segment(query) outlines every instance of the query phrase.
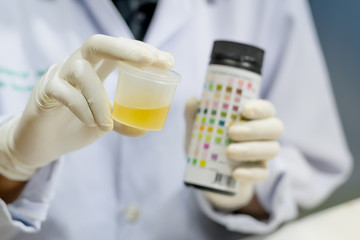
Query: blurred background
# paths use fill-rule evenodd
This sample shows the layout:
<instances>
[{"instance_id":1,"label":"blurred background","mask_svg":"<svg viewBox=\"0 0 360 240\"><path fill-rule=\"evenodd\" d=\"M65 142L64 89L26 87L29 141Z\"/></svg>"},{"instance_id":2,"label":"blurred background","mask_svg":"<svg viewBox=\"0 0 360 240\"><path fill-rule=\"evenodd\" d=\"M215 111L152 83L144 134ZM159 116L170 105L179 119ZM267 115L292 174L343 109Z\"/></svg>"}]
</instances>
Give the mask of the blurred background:
<instances>
[{"instance_id":1,"label":"blurred background","mask_svg":"<svg viewBox=\"0 0 360 240\"><path fill-rule=\"evenodd\" d=\"M354 168L351 178L342 186L323 204L311 212L317 211L356 198L360 198L360 105L360 28L358 24L360 23L360 1L356 0L309 0L317 30L327 63L330 74L338 108L350 150L353 155L354 161ZM309 214L310 212L303 212L303 216Z\"/></svg>"}]
</instances>

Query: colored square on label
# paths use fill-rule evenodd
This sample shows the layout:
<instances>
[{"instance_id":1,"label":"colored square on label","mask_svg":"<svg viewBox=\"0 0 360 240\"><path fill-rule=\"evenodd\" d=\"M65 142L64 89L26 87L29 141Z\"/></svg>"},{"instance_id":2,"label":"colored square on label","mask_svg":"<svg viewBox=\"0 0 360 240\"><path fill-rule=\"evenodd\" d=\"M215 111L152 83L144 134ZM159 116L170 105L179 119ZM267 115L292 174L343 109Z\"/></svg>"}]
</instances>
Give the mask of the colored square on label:
<instances>
[{"instance_id":1,"label":"colored square on label","mask_svg":"<svg viewBox=\"0 0 360 240\"><path fill-rule=\"evenodd\" d=\"M217 91L221 91L222 89L222 85L217 85L216 88Z\"/></svg>"},{"instance_id":2,"label":"colored square on label","mask_svg":"<svg viewBox=\"0 0 360 240\"><path fill-rule=\"evenodd\" d=\"M214 89L213 88L213 83L209 83L208 88L210 90Z\"/></svg>"},{"instance_id":3,"label":"colored square on label","mask_svg":"<svg viewBox=\"0 0 360 240\"><path fill-rule=\"evenodd\" d=\"M211 140L211 135L207 135L205 138L206 141L210 142Z\"/></svg>"},{"instance_id":4,"label":"colored square on label","mask_svg":"<svg viewBox=\"0 0 360 240\"><path fill-rule=\"evenodd\" d=\"M237 116L236 114L231 114L231 118L232 120L236 120Z\"/></svg>"},{"instance_id":5,"label":"colored square on label","mask_svg":"<svg viewBox=\"0 0 360 240\"><path fill-rule=\"evenodd\" d=\"M242 94L242 89L238 88L236 91L237 94L240 95Z\"/></svg>"},{"instance_id":6,"label":"colored square on label","mask_svg":"<svg viewBox=\"0 0 360 240\"><path fill-rule=\"evenodd\" d=\"M191 160L191 158L189 156L187 159L188 164Z\"/></svg>"},{"instance_id":7,"label":"colored square on label","mask_svg":"<svg viewBox=\"0 0 360 240\"><path fill-rule=\"evenodd\" d=\"M195 157L193 160L193 165L196 165L197 161L197 159Z\"/></svg>"},{"instance_id":8,"label":"colored square on label","mask_svg":"<svg viewBox=\"0 0 360 240\"><path fill-rule=\"evenodd\" d=\"M233 111L238 111L238 106L234 105L233 107Z\"/></svg>"},{"instance_id":9,"label":"colored square on label","mask_svg":"<svg viewBox=\"0 0 360 240\"><path fill-rule=\"evenodd\" d=\"M228 78L227 81L229 84L233 84L234 83L234 79L232 78Z\"/></svg>"},{"instance_id":10,"label":"colored square on label","mask_svg":"<svg viewBox=\"0 0 360 240\"><path fill-rule=\"evenodd\" d=\"M238 80L238 86L243 86L244 82L243 80Z\"/></svg>"},{"instance_id":11,"label":"colored square on label","mask_svg":"<svg viewBox=\"0 0 360 240\"><path fill-rule=\"evenodd\" d=\"M200 166L203 167L207 166L206 165L206 161L205 160L201 160L200 162Z\"/></svg>"},{"instance_id":12,"label":"colored square on label","mask_svg":"<svg viewBox=\"0 0 360 240\"><path fill-rule=\"evenodd\" d=\"M230 127L236 122L229 122L229 125L228 126Z\"/></svg>"},{"instance_id":13,"label":"colored square on label","mask_svg":"<svg viewBox=\"0 0 360 240\"><path fill-rule=\"evenodd\" d=\"M208 110L206 107L204 110L204 114L207 114Z\"/></svg>"},{"instance_id":14,"label":"colored square on label","mask_svg":"<svg viewBox=\"0 0 360 240\"><path fill-rule=\"evenodd\" d=\"M205 81L204 85L204 89L208 88L207 87L207 83Z\"/></svg>"},{"instance_id":15,"label":"colored square on label","mask_svg":"<svg viewBox=\"0 0 360 240\"><path fill-rule=\"evenodd\" d=\"M227 147L230 143L231 145L231 139L227 139L225 140L225 144Z\"/></svg>"},{"instance_id":16,"label":"colored square on label","mask_svg":"<svg viewBox=\"0 0 360 240\"><path fill-rule=\"evenodd\" d=\"M211 74L209 74L208 77L209 81L213 81L212 82L215 80L215 76Z\"/></svg>"},{"instance_id":17,"label":"colored square on label","mask_svg":"<svg viewBox=\"0 0 360 240\"><path fill-rule=\"evenodd\" d=\"M227 114L226 112L221 112L221 117L224 117L225 118Z\"/></svg>"},{"instance_id":18,"label":"colored square on label","mask_svg":"<svg viewBox=\"0 0 360 240\"><path fill-rule=\"evenodd\" d=\"M212 132L213 131L213 127L209 126L207 131L210 132Z\"/></svg>"},{"instance_id":19,"label":"colored square on label","mask_svg":"<svg viewBox=\"0 0 360 240\"><path fill-rule=\"evenodd\" d=\"M224 103L223 105L223 109L228 109L229 105L228 103Z\"/></svg>"},{"instance_id":20,"label":"colored square on label","mask_svg":"<svg viewBox=\"0 0 360 240\"><path fill-rule=\"evenodd\" d=\"M208 149L209 148L209 144L207 143L204 144L204 149Z\"/></svg>"},{"instance_id":21,"label":"colored square on label","mask_svg":"<svg viewBox=\"0 0 360 240\"><path fill-rule=\"evenodd\" d=\"M192 135L192 138L195 138L196 136L196 134L194 132Z\"/></svg>"},{"instance_id":22,"label":"colored square on label","mask_svg":"<svg viewBox=\"0 0 360 240\"><path fill-rule=\"evenodd\" d=\"M211 157L212 160L217 160L218 156L217 154L212 154Z\"/></svg>"},{"instance_id":23,"label":"colored square on label","mask_svg":"<svg viewBox=\"0 0 360 240\"><path fill-rule=\"evenodd\" d=\"M194 155L197 156L199 155L199 150L196 149L194 152Z\"/></svg>"},{"instance_id":24,"label":"colored square on label","mask_svg":"<svg viewBox=\"0 0 360 240\"><path fill-rule=\"evenodd\" d=\"M196 122L199 122L200 121L200 117L198 116L196 116Z\"/></svg>"},{"instance_id":25,"label":"colored square on label","mask_svg":"<svg viewBox=\"0 0 360 240\"><path fill-rule=\"evenodd\" d=\"M225 100L229 101L231 99L231 95L230 94L226 94L224 97Z\"/></svg>"},{"instance_id":26,"label":"colored square on label","mask_svg":"<svg viewBox=\"0 0 360 240\"><path fill-rule=\"evenodd\" d=\"M216 119L213 118L209 119L209 123L212 124L216 123L215 122L215 120Z\"/></svg>"},{"instance_id":27,"label":"colored square on label","mask_svg":"<svg viewBox=\"0 0 360 240\"><path fill-rule=\"evenodd\" d=\"M197 113L200 113L201 109L202 108L198 108L197 111Z\"/></svg>"},{"instance_id":28,"label":"colored square on label","mask_svg":"<svg viewBox=\"0 0 360 240\"><path fill-rule=\"evenodd\" d=\"M218 130L217 128L217 133L219 134L223 134L223 129L219 128Z\"/></svg>"},{"instance_id":29,"label":"colored square on label","mask_svg":"<svg viewBox=\"0 0 360 240\"><path fill-rule=\"evenodd\" d=\"M216 143L219 144L220 144L222 139L220 138L222 137L216 137L215 140Z\"/></svg>"},{"instance_id":30,"label":"colored square on label","mask_svg":"<svg viewBox=\"0 0 360 240\"><path fill-rule=\"evenodd\" d=\"M217 108L219 103L218 101L214 101L213 104L213 108ZM216 112L215 113L216 115Z\"/></svg>"},{"instance_id":31,"label":"colored square on label","mask_svg":"<svg viewBox=\"0 0 360 240\"><path fill-rule=\"evenodd\" d=\"M202 134L198 134L198 140L201 140L203 135Z\"/></svg>"},{"instance_id":32,"label":"colored square on label","mask_svg":"<svg viewBox=\"0 0 360 240\"><path fill-rule=\"evenodd\" d=\"M214 96L216 99L220 99L221 95L221 94L217 92L217 94L216 92Z\"/></svg>"},{"instance_id":33,"label":"colored square on label","mask_svg":"<svg viewBox=\"0 0 360 240\"><path fill-rule=\"evenodd\" d=\"M240 98L239 97L235 97L234 101L238 103L240 102Z\"/></svg>"},{"instance_id":34,"label":"colored square on label","mask_svg":"<svg viewBox=\"0 0 360 240\"><path fill-rule=\"evenodd\" d=\"M206 117L203 117L202 119L202 123L205 123L206 121Z\"/></svg>"},{"instance_id":35,"label":"colored square on label","mask_svg":"<svg viewBox=\"0 0 360 240\"><path fill-rule=\"evenodd\" d=\"M200 127L200 131L203 131L205 127L203 126L205 125L201 125Z\"/></svg>"},{"instance_id":36,"label":"colored square on label","mask_svg":"<svg viewBox=\"0 0 360 240\"><path fill-rule=\"evenodd\" d=\"M216 110L212 110L211 113L211 114L215 116L217 112Z\"/></svg>"},{"instance_id":37,"label":"colored square on label","mask_svg":"<svg viewBox=\"0 0 360 240\"><path fill-rule=\"evenodd\" d=\"M247 86L249 89L252 88L252 83L248 83Z\"/></svg>"},{"instance_id":38,"label":"colored square on label","mask_svg":"<svg viewBox=\"0 0 360 240\"><path fill-rule=\"evenodd\" d=\"M229 86L227 87L226 88L226 92L231 93L232 92L232 88L233 87Z\"/></svg>"},{"instance_id":39,"label":"colored square on label","mask_svg":"<svg viewBox=\"0 0 360 240\"><path fill-rule=\"evenodd\" d=\"M224 126L225 125L225 121L221 120L220 119L219 124L220 126Z\"/></svg>"}]
</instances>

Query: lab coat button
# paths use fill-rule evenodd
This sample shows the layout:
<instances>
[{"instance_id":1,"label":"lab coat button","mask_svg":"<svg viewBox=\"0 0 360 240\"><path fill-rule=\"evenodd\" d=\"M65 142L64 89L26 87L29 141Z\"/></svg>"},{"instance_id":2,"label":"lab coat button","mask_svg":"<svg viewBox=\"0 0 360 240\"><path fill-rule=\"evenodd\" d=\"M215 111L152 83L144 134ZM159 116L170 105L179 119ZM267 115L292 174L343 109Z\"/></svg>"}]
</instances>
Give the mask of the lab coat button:
<instances>
[{"instance_id":1,"label":"lab coat button","mask_svg":"<svg viewBox=\"0 0 360 240\"><path fill-rule=\"evenodd\" d=\"M124 215L125 219L129 221L129 222L133 222L138 219L140 212L139 208L134 204L129 204L131 205L126 206L124 210Z\"/></svg>"}]
</instances>

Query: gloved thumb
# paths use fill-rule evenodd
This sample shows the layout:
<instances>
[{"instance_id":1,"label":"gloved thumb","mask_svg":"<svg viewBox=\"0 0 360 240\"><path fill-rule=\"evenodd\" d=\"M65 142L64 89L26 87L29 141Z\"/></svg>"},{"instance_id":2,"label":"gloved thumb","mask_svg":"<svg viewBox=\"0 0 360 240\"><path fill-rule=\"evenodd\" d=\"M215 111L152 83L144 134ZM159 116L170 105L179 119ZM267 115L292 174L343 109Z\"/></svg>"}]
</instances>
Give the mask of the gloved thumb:
<instances>
[{"instance_id":1,"label":"gloved thumb","mask_svg":"<svg viewBox=\"0 0 360 240\"><path fill-rule=\"evenodd\" d=\"M197 98L193 97L191 97L186 101L185 110L185 119L186 127L185 146L185 152L186 154L189 150L190 141L191 137L191 133L193 128L194 123L196 114L196 110L198 109L200 102Z\"/></svg>"},{"instance_id":2,"label":"gloved thumb","mask_svg":"<svg viewBox=\"0 0 360 240\"><path fill-rule=\"evenodd\" d=\"M199 100L194 97L192 97L187 100L185 108L185 114L186 128L185 147L185 152L187 153L189 149L191 134L197 110L200 102L199 101Z\"/></svg>"},{"instance_id":3,"label":"gloved thumb","mask_svg":"<svg viewBox=\"0 0 360 240\"><path fill-rule=\"evenodd\" d=\"M113 123L114 127L113 130L121 135L127 136L130 137L139 137L144 136L147 132L146 130L138 129L133 127L127 126L113 119ZM111 109L113 109L114 103L115 102L111 101Z\"/></svg>"},{"instance_id":4,"label":"gloved thumb","mask_svg":"<svg viewBox=\"0 0 360 240\"><path fill-rule=\"evenodd\" d=\"M114 121L114 128L113 130L118 133L125 136L132 137L139 137L143 136L148 132L145 130L139 129L128 126L120 123L115 120Z\"/></svg>"}]
</instances>

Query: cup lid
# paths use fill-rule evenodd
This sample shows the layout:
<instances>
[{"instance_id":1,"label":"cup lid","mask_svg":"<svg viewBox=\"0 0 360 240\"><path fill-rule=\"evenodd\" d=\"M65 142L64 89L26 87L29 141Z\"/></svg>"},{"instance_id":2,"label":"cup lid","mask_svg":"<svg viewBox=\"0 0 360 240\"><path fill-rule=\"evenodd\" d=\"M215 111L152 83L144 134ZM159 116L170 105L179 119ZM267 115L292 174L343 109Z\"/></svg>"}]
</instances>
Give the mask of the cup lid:
<instances>
[{"instance_id":1,"label":"cup lid","mask_svg":"<svg viewBox=\"0 0 360 240\"><path fill-rule=\"evenodd\" d=\"M120 61L119 64L119 71L123 71L127 72L127 73L137 77L148 81L152 81L164 84L177 84L179 83L181 79L181 75L176 72L172 70L169 70L158 68L151 66L141 66L129 63L129 62Z\"/></svg>"}]
</instances>

